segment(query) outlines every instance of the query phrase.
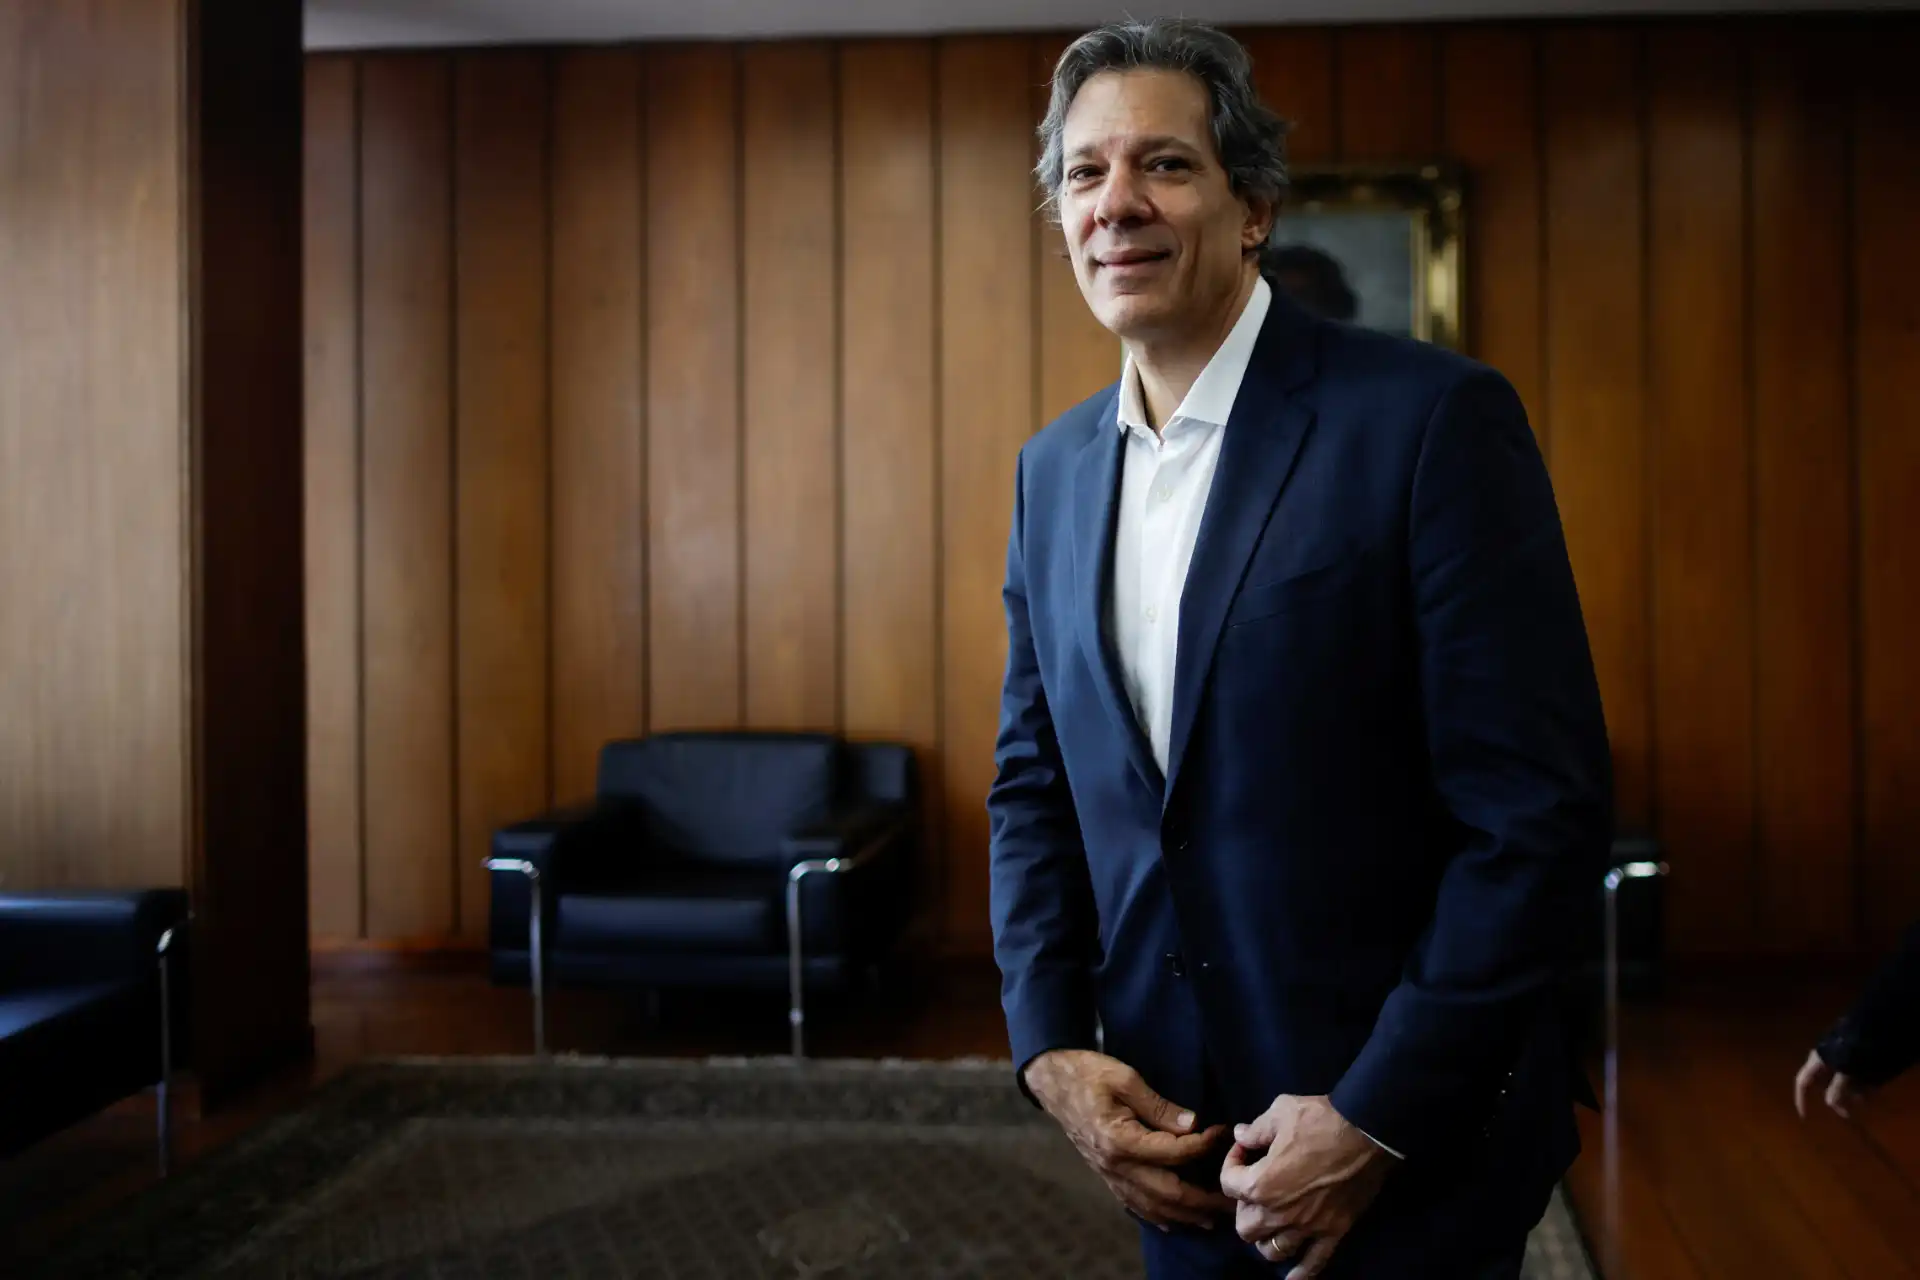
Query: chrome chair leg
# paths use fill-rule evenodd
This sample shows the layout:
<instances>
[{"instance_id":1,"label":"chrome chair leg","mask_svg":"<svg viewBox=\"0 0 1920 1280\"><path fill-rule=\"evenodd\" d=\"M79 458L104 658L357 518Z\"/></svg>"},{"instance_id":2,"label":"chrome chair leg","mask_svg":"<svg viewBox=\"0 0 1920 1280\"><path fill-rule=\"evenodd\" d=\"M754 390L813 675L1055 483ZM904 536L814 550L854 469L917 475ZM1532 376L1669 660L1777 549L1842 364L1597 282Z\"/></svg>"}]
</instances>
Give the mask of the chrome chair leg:
<instances>
[{"instance_id":1,"label":"chrome chair leg","mask_svg":"<svg viewBox=\"0 0 1920 1280\"><path fill-rule=\"evenodd\" d=\"M483 864L489 872L516 872L525 876L529 884L530 911L529 926L529 953L534 1025L534 1047L536 1057L544 1058L547 1054L544 1002L544 950L542 932L543 911L542 906L543 883L539 868L532 860L488 857Z\"/></svg>"},{"instance_id":2,"label":"chrome chair leg","mask_svg":"<svg viewBox=\"0 0 1920 1280\"><path fill-rule=\"evenodd\" d=\"M789 870L786 909L789 944L790 1027L792 1056L797 1060L805 1057L804 965L802 919L800 900L802 880L812 873L836 875L850 872L872 860L887 846L883 835L850 855L796 862Z\"/></svg>"},{"instance_id":3,"label":"chrome chair leg","mask_svg":"<svg viewBox=\"0 0 1920 1280\"><path fill-rule=\"evenodd\" d=\"M798 863L790 870L786 898L787 929L789 938L789 1018L792 1056L797 1060L805 1057L804 960L800 896L802 879L809 873L828 870L828 863L818 860Z\"/></svg>"},{"instance_id":4,"label":"chrome chair leg","mask_svg":"<svg viewBox=\"0 0 1920 1280\"><path fill-rule=\"evenodd\" d=\"M156 947L160 998L160 1072L156 1096L157 1118L158 1174L163 1179L169 1175L171 1159L171 1099L172 1043L171 973L170 954L175 930L169 928L161 934Z\"/></svg>"},{"instance_id":5,"label":"chrome chair leg","mask_svg":"<svg viewBox=\"0 0 1920 1280\"><path fill-rule=\"evenodd\" d=\"M1609 870L1603 881L1605 900L1605 934L1603 966L1605 1017L1605 1068L1603 1128L1603 1171L1606 1249L1610 1253L1617 1250L1621 1228L1619 1055L1619 954L1617 902L1619 890L1627 880L1665 877L1670 869L1665 862L1640 861L1626 863Z\"/></svg>"}]
</instances>

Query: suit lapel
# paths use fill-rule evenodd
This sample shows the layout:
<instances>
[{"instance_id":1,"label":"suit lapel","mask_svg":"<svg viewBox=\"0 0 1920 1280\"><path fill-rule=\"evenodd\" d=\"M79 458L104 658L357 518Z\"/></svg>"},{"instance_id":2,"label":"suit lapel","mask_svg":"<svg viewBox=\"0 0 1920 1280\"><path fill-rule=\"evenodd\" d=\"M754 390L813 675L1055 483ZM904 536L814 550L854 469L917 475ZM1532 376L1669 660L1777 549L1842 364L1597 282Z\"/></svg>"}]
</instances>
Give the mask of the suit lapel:
<instances>
[{"instance_id":1,"label":"suit lapel","mask_svg":"<svg viewBox=\"0 0 1920 1280\"><path fill-rule=\"evenodd\" d=\"M1315 361L1315 332L1311 318L1276 290L1228 422L1182 595L1165 796L1172 796L1225 617L1314 421L1311 405L1297 390L1311 378Z\"/></svg>"},{"instance_id":2,"label":"suit lapel","mask_svg":"<svg viewBox=\"0 0 1920 1280\"><path fill-rule=\"evenodd\" d=\"M1125 745L1130 762L1152 792L1161 793L1162 779L1147 740L1134 713L1105 623L1108 611L1113 541L1117 518L1122 457L1127 439L1115 422L1113 401L1097 414L1094 433L1075 460L1073 494L1074 626L1093 672L1100 697Z\"/></svg>"}]
</instances>

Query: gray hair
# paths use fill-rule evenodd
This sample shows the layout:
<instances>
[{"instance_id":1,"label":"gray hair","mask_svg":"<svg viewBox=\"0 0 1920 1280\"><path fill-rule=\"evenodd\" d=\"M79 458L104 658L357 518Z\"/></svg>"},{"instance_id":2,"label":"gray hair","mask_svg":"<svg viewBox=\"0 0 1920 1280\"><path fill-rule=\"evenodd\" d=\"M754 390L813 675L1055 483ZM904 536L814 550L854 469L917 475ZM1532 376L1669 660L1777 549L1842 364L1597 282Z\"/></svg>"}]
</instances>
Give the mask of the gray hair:
<instances>
[{"instance_id":1,"label":"gray hair","mask_svg":"<svg viewBox=\"0 0 1920 1280\"><path fill-rule=\"evenodd\" d=\"M1257 199L1277 210L1288 182L1284 141L1290 125L1260 101L1253 87L1251 59L1239 41L1213 27L1187 19L1159 18L1111 23L1085 33L1066 48L1053 70L1049 106L1037 131L1042 151L1035 171L1050 216L1057 217L1057 197L1063 181L1062 133L1066 114L1078 92L1092 76L1107 71L1158 69L1185 72L1197 77L1209 93L1214 144L1235 195Z\"/></svg>"}]
</instances>

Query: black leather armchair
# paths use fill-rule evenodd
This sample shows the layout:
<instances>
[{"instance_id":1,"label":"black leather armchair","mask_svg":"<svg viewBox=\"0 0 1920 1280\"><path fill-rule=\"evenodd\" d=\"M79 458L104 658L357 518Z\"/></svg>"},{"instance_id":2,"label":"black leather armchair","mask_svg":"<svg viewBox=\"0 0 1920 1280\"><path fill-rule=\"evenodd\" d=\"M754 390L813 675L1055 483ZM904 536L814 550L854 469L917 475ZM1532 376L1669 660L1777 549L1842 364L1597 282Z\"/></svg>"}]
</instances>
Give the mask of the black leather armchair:
<instances>
[{"instance_id":1,"label":"black leather armchair","mask_svg":"<svg viewBox=\"0 0 1920 1280\"><path fill-rule=\"evenodd\" d=\"M496 830L487 863L491 876L490 956L495 982L529 982L533 990L536 1052L545 1053L544 993L550 983L649 987L788 987L793 1053L804 1056L805 992L842 987L886 958L910 918L917 886L921 822L917 768L910 748L895 743L856 743L826 734L758 732L676 732L607 743L601 751L595 800Z\"/></svg>"},{"instance_id":2,"label":"black leather armchair","mask_svg":"<svg viewBox=\"0 0 1920 1280\"><path fill-rule=\"evenodd\" d=\"M187 897L181 889L151 889L120 892L41 892L0 896L0 1154L11 1154L148 1087L158 1086L160 1171L166 1173L169 1153L169 1090L176 1046L184 1043Z\"/></svg>"}]
</instances>

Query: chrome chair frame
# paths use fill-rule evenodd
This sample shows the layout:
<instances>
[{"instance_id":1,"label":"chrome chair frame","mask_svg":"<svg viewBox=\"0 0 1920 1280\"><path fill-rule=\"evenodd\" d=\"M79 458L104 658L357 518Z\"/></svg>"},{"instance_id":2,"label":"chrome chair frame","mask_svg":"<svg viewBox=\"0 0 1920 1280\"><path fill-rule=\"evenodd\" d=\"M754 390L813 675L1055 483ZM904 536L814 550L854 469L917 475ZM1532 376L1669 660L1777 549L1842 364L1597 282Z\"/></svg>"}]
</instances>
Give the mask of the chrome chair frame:
<instances>
[{"instance_id":1,"label":"chrome chair frame","mask_svg":"<svg viewBox=\"0 0 1920 1280\"><path fill-rule=\"evenodd\" d=\"M802 882L806 876L814 874L845 874L873 860L892 842L897 833L888 829L848 856L797 862L789 871L786 895L786 910L789 939L789 1016L792 1056L796 1059L805 1058L804 962L802 916L800 903Z\"/></svg>"},{"instance_id":2,"label":"chrome chair frame","mask_svg":"<svg viewBox=\"0 0 1920 1280\"><path fill-rule=\"evenodd\" d=\"M537 864L527 858L489 857L483 860L483 866L490 872L520 873L528 879L530 895L529 950L533 1004L535 1056L543 1058L547 1055L544 994L544 960L542 940L542 876Z\"/></svg>"}]
</instances>

